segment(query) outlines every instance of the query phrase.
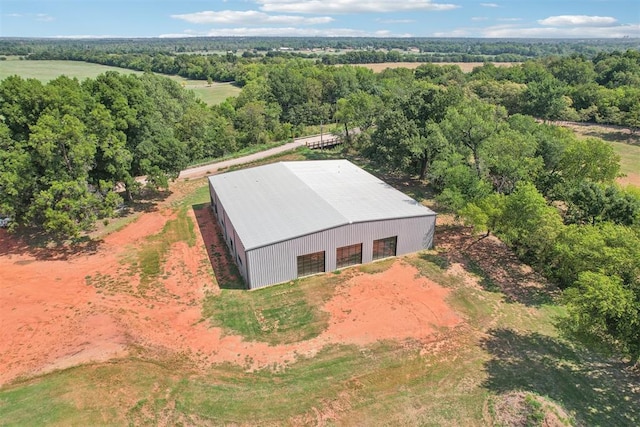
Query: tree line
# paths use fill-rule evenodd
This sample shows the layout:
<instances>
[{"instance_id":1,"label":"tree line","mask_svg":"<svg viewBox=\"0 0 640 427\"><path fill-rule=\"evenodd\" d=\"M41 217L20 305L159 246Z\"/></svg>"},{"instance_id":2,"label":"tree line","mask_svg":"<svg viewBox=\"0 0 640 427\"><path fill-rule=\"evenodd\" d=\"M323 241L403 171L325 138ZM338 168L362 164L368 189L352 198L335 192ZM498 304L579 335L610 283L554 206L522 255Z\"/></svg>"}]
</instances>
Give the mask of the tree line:
<instances>
[{"instance_id":1,"label":"tree line","mask_svg":"<svg viewBox=\"0 0 640 427\"><path fill-rule=\"evenodd\" d=\"M489 62L468 74L462 73L458 67L425 63L416 70L417 76L441 84L455 83L468 86L480 97L490 102L504 106L512 114L519 113L532 115L548 120L564 120L601 123L626 126L635 130L640 127L640 50L601 52L589 59L585 55L553 56L528 61L509 67L498 67ZM322 65L410 60L397 51L354 51L339 55L327 55L313 62L288 52L269 52L262 56L244 55L239 57L231 53L206 55L194 54L159 54L137 53L108 54L100 51L62 50L30 55L31 59L60 59L85 61L131 69L180 76L191 79L233 82L241 87L256 79L268 78L270 69L277 69L284 64L291 68L289 77L296 86L312 83L294 80L312 79L316 85L325 85L320 76L329 73ZM302 104L315 101L312 92ZM321 108L335 110L335 105L330 103ZM269 103L278 103L277 99L263 99ZM439 60L435 56L428 61ZM288 107L280 103L284 110Z\"/></svg>"},{"instance_id":2,"label":"tree line","mask_svg":"<svg viewBox=\"0 0 640 427\"><path fill-rule=\"evenodd\" d=\"M92 227L97 219L111 217L124 198L132 200L141 186L135 177L146 176L148 186L164 187L191 161L235 149L233 135L226 129L231 126L224 116L196 100L195 96L170 79L148 73L140 76L108 72L98 77L81 82L62 76L46 84L34 79L23 79L17 76L6 78L0 85L0 212L13 218L12 226L32 226L58 237L72 237ZM121 196L118 190L121 186L125 189Z\"/></svg>"},{"instance_id":3,"label":"tree line","mask_svg":"<svg viewBox=\"0 0 640 427\"><path fill-rule=\"evenodd\" d=\"M437 38L404 37L400 38L360 37L314 37L310 38L294 37L187 37L189 38L99 39L65 39L11 38L0 38L0 55L20 55L39 54L44 52L91 51L112 54L132 53L163 54L240 51L263 52L276 50L283 47L298 51L307 50L396 50L407 51L416 49L421 53L467 54L493 56L503 54L511 54L529 58L536 58L554 55L562 55L579 54L591 57L600 52L608 52L617 50L638 49L638 39L595 39L583 40L561 39L503 39Z\"/></svg>"}]
</instances>

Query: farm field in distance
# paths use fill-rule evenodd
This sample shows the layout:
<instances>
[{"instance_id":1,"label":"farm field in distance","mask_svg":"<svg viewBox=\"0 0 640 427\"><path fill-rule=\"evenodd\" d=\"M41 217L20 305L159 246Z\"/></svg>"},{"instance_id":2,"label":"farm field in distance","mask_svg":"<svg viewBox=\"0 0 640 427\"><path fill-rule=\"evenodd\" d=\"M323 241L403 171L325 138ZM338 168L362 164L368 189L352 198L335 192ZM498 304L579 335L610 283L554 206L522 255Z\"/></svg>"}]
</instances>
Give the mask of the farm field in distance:
<instances>
[{"instance_id":1,"label":"farm field in distance","mask_svg":"<svg viewBox=\"0 0 640 427\"><path fill-rule=\"evenodd\" d=\"M436 250L333 272L251 292L242 290L208 206L208 188L205 180L177 181L149 212L142 212L132 224L99 239L79 252L56 255L43 247L25 251L25 242L0 230L1 305L7 308L0 336L0 363L3 367L0 392L0 419L20 425L144 425L296 424L495 425L538 419L550 425L637 425L640 421L640 395L636 377L626 372L621 363L576 346L559 335L554 323L563 310L555 302L557 291L521 262L499 241L491 237L474 244L468 229L444 220L436 231ZM311 153L303 149L267 161L301 160L314 156L330 157L332 153ZM400 189L414 195L413 182L404 180Z\"/></svg>"},{"instance_id":2,"label":"farm field in distance","mask_svg":"<svg viewBox=\"0 0 640 427\"><path fill-rule=\"evenodd\" d=\"M353 65L367 68L377 73L389 68L405 68L414 69L420 66L420 65L429 64L424 62L390 62L386 63L358 64ZM484 63L480 62L435 62L432 64L441 65L456 65L460 67L463 72L467 73L472 71L476 67L484 65ZM494 65L498 67L510 67L519 63L493 62Z\"/></svg>"},{"instance_id":3,"label":"farm field in distance","mask_svg":"<svg viewBox=\"0 0 640 427\"><path fill-rule=\"evenodd\" d=\"M65 75L69 77L75 77L81 80L88 78L94 78L108 71L115 71L122 74L143 74L142 72L128 69L78 61L40 60L19 60L14 58L4 61L0 61L0 80L12 75L18 75L24 78L35 78L45 83L61 75ZM187 79L177 76L166 76L181 84L186 89L193 90L197 97L209 105L215 105L232 96L236 96L241 90L229 83L214 83L210 85L205 81Z\"/></svg>"}]
</instances>

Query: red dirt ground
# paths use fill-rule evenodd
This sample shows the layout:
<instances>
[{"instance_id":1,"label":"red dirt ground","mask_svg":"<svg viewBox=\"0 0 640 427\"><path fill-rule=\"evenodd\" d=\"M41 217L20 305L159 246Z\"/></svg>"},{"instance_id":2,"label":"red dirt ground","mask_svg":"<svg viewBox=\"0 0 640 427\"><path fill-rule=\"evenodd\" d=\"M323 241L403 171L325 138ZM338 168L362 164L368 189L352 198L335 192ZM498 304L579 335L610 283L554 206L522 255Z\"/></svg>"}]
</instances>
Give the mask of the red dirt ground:
<instances>
[{"instance_id":1,"label":"red dirt ground","mask_svg":"<svg viewBox=\"0 0 640 427\"><path fill-rule=\"evenodd\" d=\"M171 210L160 210L139 216L138 220L120 231L110 235L93 251L59 257L24 251L24 245L0 229L0 386L17 378L91 362L98 362L126 356L134 349L161 355L180 353L189 357L201 366L222 362L232 362L248 368L256 368L293 361L299 355L313 355L325 345L333 343L366 344L382 339L414 339L430 341L438 328L456 326L462 320L444 303L449 291L420 276L415 268L399 260L387 271L371 275L359 272L337 289L336 294L323 308L331 315L328 329L316 338L298 344L271 346L265 343L243 341L242 337L223 335L222 330L201 321L201 301L206 292L218 291L210 276L202 273L202 263L210 260L200 233L195 246L179 243L174 245L165 269L168 273L160 286L146 291L139 287L139 278L130 276L120 259L145 237L159 232L167 221L175 215ZM203 210L197 211L199 228L211 233L212 227L202 228L203 221L214 219ZM112 280L88 285L87 278L104 277Z\"/></svg>"}]
</instances>

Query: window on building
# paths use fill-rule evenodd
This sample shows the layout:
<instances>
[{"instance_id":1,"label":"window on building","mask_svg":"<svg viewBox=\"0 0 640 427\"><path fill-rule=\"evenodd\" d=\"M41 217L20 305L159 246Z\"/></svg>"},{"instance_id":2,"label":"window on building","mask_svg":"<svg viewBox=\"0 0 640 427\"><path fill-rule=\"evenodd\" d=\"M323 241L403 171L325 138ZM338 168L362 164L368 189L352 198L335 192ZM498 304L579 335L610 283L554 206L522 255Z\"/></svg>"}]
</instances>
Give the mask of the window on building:
<instances>
[{"instance_id":1,"label":"window on building","mask_svg":"<svg viewBox=\"0 0 640 427\"><path fill-rule=\"evenodd\" d=\"M373 245L373 260L394 256L396 255L397 236L387 238L378 240L374 240Z\"/></svg>"},{"instance_id":2,"label":"window on building","mask_svg":"<svg viewBox=\"0 0 640 427\"><path fill-rule=\"evenodd\" d=\"M336 267L339 268L347 267L348 266L362 263L362 243L353 245L337 248L336 255Z\"/></svg>"},{"instance_id":3,"label":"window on building","mask_svg":"<svg viewBox=\"0 0 640 427\"><path fill-rule=\"evenodd\" d=\"M326 271L325 270L325 252L323 251L297 257L297 269L298 277L300 277L322 272Z\"/></svg>"}]
</instances>

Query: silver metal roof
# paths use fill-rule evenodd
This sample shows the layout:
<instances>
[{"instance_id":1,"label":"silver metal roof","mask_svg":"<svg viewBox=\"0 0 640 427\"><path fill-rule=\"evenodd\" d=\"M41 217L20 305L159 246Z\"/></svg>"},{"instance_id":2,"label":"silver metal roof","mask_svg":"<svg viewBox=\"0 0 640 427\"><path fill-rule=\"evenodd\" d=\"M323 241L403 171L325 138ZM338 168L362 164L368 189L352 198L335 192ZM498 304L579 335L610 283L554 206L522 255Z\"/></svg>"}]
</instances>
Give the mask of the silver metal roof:
<instances>
[{"instance_id":1,"label":"silver metal roof","mask_svg":"<svg viewBox=\"0 0 640 427\"><path fill-rule=\"evenodd\" d=\"M346 160L323 160L317 161L283 162L216 175L209 178L211 183L246 250L252 249L351 223L410 217L436 215L433 211L420 204L411 198Z\"/></svg>"}]
</instances>

